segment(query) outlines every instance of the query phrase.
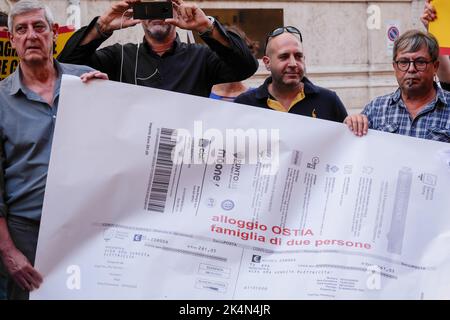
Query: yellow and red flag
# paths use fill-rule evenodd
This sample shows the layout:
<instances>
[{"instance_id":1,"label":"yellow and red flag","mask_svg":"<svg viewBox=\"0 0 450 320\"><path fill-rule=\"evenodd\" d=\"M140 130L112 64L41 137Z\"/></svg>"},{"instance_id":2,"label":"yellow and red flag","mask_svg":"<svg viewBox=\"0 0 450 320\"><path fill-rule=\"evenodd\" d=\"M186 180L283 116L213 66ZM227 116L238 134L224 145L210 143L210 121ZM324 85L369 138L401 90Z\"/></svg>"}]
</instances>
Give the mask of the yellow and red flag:
<instances>
[{"instance_id":1,"label":"yellow and red flag","mask_svg":"<svg viewBox=\"0 0 450 320\"><path fill-rule=\"evenodd\" d=\"M450 0L433 0L432 3L436 10L437 15L437 19L429 24L429 32L433 34L438 40L440 45L440 55L450 55Z\"/></svg>"}]
</instances>

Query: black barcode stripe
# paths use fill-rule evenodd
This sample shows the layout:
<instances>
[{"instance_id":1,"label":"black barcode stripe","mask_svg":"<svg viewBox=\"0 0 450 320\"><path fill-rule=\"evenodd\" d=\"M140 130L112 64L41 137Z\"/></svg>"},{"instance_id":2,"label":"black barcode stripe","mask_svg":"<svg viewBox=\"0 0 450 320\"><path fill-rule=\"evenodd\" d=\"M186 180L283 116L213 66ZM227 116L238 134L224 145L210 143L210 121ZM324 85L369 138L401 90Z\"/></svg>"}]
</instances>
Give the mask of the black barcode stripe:
<instances>
[{"instance_id":1,"label":"black barcode stripe","mask_svg":"<svg viewBox=\"0 0 450 320\"><path fill-rule=\"evenodd\" d=\"M171 138L175 130L173 129L161 128L158 149L157 158L151 188L147 210L149 210L163 213L165 209L165 205L169 187L171 174L173 169L172 152L177 142Z\"/></svg>"}]
</instances>

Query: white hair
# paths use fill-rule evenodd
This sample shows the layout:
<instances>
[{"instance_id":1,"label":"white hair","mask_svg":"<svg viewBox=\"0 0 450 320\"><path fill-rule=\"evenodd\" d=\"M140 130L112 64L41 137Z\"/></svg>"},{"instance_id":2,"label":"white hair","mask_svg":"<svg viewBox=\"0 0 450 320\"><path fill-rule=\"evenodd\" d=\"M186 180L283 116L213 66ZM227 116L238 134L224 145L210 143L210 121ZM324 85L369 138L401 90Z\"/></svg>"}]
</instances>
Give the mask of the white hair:
<instances>
[{"instance_id":1,"label":"white hair","mask_svg":"<svg viewBox=\"0 0 450 320\"><path fill-rule=\"evenodd\" d=\"M45 18L51 28L55 20L54 19L52 13L49 7L44 4L38 0L21 0L13 5L8 17L8 28L11 33L13 32L13 20L15 16L35 10L39 10L43 9L45 14Z\"/></svg>"}]
</instances>

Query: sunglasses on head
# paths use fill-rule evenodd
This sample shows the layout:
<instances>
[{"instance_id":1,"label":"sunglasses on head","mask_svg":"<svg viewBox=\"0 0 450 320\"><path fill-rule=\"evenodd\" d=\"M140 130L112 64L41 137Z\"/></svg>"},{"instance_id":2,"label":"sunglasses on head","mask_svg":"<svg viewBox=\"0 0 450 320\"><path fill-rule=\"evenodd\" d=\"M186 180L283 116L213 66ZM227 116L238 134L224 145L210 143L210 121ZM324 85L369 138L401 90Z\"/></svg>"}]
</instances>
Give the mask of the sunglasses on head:
<instances>
[{"instance_id":1,"label":"sunglasses on head","mask_svg":"<svg viewBox=\"0 0 450 320\"><path fill-rule=\"evenodd\" d=\"M302 35L300 31L300 30L295 27L291 26L287 26L285 27L281 27L277 28L272 31L267 35L266 40L265 46L267 47L268 41L272 38L287 32L294 34L298 34L300 39L300 42L303 42Z\"/></svg>"}]
</instances>

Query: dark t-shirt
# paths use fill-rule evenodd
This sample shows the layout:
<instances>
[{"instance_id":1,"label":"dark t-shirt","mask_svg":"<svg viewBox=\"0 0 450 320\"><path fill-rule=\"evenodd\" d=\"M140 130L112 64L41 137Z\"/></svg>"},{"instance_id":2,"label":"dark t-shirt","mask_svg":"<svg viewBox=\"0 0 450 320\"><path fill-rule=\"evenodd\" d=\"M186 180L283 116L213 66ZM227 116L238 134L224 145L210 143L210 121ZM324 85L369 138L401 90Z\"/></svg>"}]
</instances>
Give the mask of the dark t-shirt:
<instances>
[{"instance_id":1,"label":"dark t-shirt","mask_svg":"<svg viewBox=\"0 0 450 320\"><path fill-rule=\"evenodd\" d=\"M440 82L442 88L447 91L450 91L450 83L441 82L441 84Z\"/></svg>"}]
</instances>

